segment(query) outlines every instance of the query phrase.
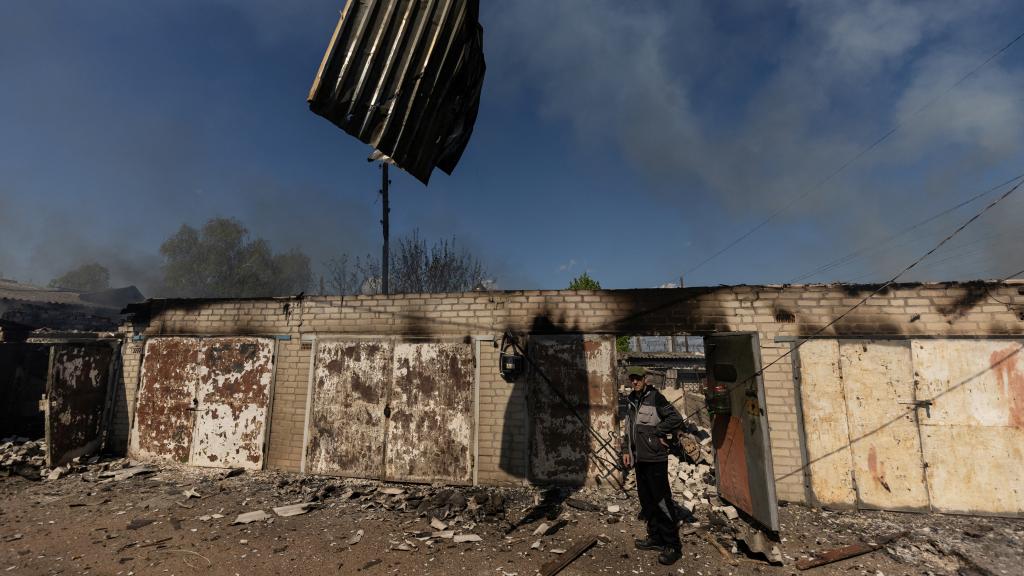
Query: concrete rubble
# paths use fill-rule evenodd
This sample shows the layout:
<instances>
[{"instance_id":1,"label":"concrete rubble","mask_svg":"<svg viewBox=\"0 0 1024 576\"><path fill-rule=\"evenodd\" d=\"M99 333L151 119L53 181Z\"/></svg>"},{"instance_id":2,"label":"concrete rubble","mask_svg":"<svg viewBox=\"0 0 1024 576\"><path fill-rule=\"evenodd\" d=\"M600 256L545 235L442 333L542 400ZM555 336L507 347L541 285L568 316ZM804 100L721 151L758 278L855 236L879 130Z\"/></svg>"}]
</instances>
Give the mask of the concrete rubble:
<instances>
[{"instance_id":1,"label":"concrete rubble","mask_svg":"<svg viewBox=\"0 0 1024 576\"><path fill-rule=\"evenodd\" d=\"M17 477L0 482L0 542L14 552L0 551L0 569L22 565L28 573L39 572L40 556L53 557L45 532L51 520L64 531L81 529L82 549L59 554L65 568L73 557L90 557L94 573L177 571L175 555L208 558L224 573L243 572L254 558L280 568L298 563L313 572L328 567L344 574L380 564L421 574L415 567L427 564L443 572L530 574L557 558L565 559L596 536L597 543L572 561L573 568L588 573L649 573L655 558L632 549L632 538L644 535L634 492L627 496L606 488L494 488L404 484L267 472L244 472L148 465L119 459L69 465L59 479L33 483ZM908 536L867 555L812 569L816 574L894 574L920 571L935 574L1003 574L1024 560L1024 525L1021 521L881 513L838 513L792 505L779 509L784 526L778 537L752 530L738 510L718 498L712 469L697 441L686 445L691 462L670 461L675 497L689 513L680 516L684 573L721 574L746 565L763 574L791 574L798 560L819 557L838 547L870 541L875 535L907 530ZM24 461L40 457L37 446L19 449ZM4 462L15 452L5 447Z\"/></svg>"}]
</instances>

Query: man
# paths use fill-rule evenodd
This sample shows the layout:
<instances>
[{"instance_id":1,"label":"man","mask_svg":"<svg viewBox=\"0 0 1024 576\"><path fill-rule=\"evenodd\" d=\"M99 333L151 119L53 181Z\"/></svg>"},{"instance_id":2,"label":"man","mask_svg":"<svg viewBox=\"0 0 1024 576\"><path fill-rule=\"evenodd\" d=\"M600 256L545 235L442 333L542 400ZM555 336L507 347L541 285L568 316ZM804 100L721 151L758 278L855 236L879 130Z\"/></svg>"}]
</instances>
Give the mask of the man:
<instances>
[{"instance_id":1,"label":"man","mask_svg":"<svg viewBox=\"0 0 1024 576\"><path fill-rule=\"evenodd\" d=\"M676 511L668 479L668 466L669 442L674 439L675 432L683 423L683 419L668 400L657 390L648 384L647 371L641 367L629 367L628 375L632 388L627 400L626 433L622 448L623 462L627 469L631 467L635 468L637 489L641 507L641 515L647 525L647 539L634 541L638 549L661 551L657 561L664 565L671 565L681 557L681 545L678 533Z\"/></svg>"}]
</instances>

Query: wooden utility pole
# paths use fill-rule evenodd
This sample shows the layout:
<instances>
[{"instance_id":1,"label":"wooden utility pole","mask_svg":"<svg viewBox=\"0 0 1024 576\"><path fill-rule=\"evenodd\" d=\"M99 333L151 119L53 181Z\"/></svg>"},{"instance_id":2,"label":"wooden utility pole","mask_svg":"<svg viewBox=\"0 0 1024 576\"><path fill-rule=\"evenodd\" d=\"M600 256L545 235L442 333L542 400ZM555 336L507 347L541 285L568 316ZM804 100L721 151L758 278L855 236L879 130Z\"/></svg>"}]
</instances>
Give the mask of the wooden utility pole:
<instances>
[{"instance_id":1,"label":"wooden utility pole","mask_svg":"<svg viewBox=\"0 0 1024 576\"><path fill-rule=\"evenodd\" d=\"M381 288L382 294L389 294L389 211L389 178L387 162L381 161L382 175L382 186L381 190L382 200L382 216L383 242L381 276Z\"/></svg>"}]
</instances>

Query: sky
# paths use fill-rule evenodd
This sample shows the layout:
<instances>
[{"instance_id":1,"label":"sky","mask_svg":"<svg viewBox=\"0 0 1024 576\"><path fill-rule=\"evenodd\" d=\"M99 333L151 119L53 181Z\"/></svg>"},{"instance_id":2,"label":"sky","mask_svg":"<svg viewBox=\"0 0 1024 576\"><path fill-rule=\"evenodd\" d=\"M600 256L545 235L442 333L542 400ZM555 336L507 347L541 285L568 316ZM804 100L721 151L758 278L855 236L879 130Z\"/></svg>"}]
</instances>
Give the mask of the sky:
<instances>
[{"instance_id":1,"label":"sky","mask_svg":"<svg viewBox=\"0 0 1024 576\"><path fill-rule=\"evenodd\" d=\"M1024 39L970 73L1024 31L1024 4L1010 1L715 1L481 0L487 70L478 120L467 150L451 177L437 170L428 186L392 169L391 233L454 239L481 258L500 289L564 288L584 271L608 289L710 284L886 281L1008 188L993 188L1024 172ZM0 25L0 276L41 284L77 265L97 261L112 270L112 284L136 284L150 296L160 283L159 245L183 224L199 227L212 217L234 217L278 251L298 248L310 255L317 275L337 255L379 253L379 170L365 160L371 149L309 111L305 99L344 2L247 0L57 1L11 2ZM1024 268L1024 190L1012 195L903 278L911 280L999 279ZM906 229L987 190L981 197L894 238ZM704 261L769 218L768 222L724 253Z\"/></svg>"}]
</instances>

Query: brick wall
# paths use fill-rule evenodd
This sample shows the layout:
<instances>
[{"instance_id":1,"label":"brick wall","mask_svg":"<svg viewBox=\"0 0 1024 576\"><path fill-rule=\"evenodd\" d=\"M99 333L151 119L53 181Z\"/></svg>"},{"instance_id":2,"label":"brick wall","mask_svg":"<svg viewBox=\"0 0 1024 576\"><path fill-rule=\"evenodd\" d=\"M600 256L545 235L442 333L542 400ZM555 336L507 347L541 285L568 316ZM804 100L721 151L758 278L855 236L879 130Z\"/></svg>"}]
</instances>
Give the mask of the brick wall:
<instances>
[{"instance_id":1,"label":"brick wall","mask_svg":"<svg viewBox=\"0 0 1024 576\"><path fill-rule=\"evenodd\" d=\"M598 334L671 334L676 333L757 332L760 340L764 379L778 495L784 500L803 501L804 493L796 398L790 357L783 357L793 345L785 339L814 334L869 295L877 287L808 285L605 291L533 291L423 295L328 297L226 301L154 301L136 310L135 323L125 327L126 335L267 335L290 337L279 342L267 467L298 471L301 461L311 351L303 349L303 337L326 335L485 336L495 340L480 342L479 462L478 477L483 484L520 483L526 478L528 449L525 383L506 383L497 373L498 352L496 344L507 327L521 334L571 332ZM947 335L986 336L1024 334L1024 322L1015 310L1024 305L1024 283L1012 282L1003 284L911 284L888 288L823 332L821 336L844 337ZM139 358L127 346L124 362L124 388L119 394L116 438L124 439L137 384Z\"/></svg>"}]
</instances>

